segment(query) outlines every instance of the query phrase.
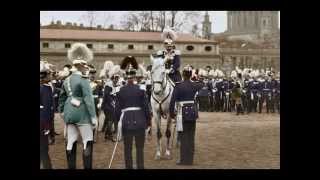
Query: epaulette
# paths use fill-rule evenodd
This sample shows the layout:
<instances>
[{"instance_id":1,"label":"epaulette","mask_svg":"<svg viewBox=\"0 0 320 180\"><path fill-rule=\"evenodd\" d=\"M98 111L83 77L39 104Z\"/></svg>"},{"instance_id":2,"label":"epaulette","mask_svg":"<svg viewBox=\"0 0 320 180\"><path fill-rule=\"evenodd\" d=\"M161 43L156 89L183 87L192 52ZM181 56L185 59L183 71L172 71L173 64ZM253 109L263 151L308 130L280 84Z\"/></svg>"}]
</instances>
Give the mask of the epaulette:
<instances>
[{"instance_id":1,"label":"epaulette","mask_svg":"<svg viewBox=\"0 0 320 180\"><path fill-rule=\"evenodd\" d=\"M162 50L158 50L160 51L157 51L156 55L158 56L162 56L164 53L164 51Z\"/></svg>"}]
</instances>

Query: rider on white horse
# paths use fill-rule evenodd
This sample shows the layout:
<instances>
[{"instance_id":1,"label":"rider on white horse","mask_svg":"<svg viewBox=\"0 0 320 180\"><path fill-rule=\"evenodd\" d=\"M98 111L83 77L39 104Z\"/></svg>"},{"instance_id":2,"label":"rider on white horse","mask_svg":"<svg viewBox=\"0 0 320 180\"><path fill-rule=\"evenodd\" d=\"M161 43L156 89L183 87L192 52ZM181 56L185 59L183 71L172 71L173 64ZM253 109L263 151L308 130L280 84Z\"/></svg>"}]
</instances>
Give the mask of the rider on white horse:
<instances>
[{"instance_id":1,"label":"rider on white horse","mask_svg":"<svg viewBox=\"0 0 320 180\"><path fill-rule=\"evenodd\" d=\"M158 51L157 54L159 56L163 56L161 57L164 58L166 69L168 69L169 73L168 75L173 82L180 82L182 78L179 70L180 66L180 57L181 53L180 51L175 49L174 42L177 38L177 34L171 29L170 28L166 28L163 32L161 36L161 37L164 42L164 48L166 49Z\"/></svg>"}]
</instances>

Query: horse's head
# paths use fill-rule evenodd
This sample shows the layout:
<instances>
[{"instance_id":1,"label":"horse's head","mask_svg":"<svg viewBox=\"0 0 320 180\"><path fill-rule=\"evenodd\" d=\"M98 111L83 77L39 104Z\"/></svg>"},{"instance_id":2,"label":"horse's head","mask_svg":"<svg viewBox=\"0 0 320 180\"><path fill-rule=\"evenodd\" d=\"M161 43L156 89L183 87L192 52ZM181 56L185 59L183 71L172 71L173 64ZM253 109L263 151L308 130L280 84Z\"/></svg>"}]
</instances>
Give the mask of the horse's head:
<instances>
[{"instance_id":1,"label":"horse's head","mask_svg":"<svg viewBox=\"0 0 320 180\"><path fill-rule=\"evenodd\" d=\"M163 93L163 92L165 88L165 84L166 72L164 60L161 56L160 58L159 56L154 58L153 56L149 57L151 58L152 69L151 70L151 79L153 87L153 92L158 95L159 94Z\"/></svg>"}]
</instances>

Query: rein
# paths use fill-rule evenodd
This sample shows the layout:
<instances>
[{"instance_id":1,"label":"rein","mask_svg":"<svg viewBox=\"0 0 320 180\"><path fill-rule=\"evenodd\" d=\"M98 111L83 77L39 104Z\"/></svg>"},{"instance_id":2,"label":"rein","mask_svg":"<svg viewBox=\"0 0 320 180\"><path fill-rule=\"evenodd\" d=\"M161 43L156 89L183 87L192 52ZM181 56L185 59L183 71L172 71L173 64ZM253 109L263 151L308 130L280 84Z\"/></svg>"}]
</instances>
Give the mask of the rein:
<instances>
[{"instance_id":1,"label":"rein","mask_svg":"<svg viewBox=\"0 0 320 180\"><path fill-rule=\"evenodd\" d=\"M152 93L152 97L159 105L160 114L165 120L166 118L166 117L164 113L163 114L162 103L165 102L167 100L171 92L171 88L169 85L169 91L167 95L166 94L165 98L159 101L155 98L153 90ZM164 92L167 85L167 81L169 81L171 85L173 85L168 76L169 75L166 75L165 82L165 86L162 86L163 84L163 80L162 82L156 81L151 84L153 84L157 83L161 84L162 89L163 93ZM154 86L153 87L154 89Z\"/></svg>"}]
</instances>

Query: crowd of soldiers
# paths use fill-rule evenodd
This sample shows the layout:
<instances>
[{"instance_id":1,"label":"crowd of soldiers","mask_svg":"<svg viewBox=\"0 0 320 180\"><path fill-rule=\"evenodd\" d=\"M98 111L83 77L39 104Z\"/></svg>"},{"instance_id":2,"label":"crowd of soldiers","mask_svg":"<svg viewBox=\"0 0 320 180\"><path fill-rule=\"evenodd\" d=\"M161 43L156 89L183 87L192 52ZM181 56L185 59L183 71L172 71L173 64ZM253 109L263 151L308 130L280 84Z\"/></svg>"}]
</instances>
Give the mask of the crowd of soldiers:
<instances>
[{"instance_id":1,"label":"crowd of soldiers","mask_svg":"<svg viewBox=\"0 0 320 180\"><path fill-rule=\"evenodd\" d=\"M227 76L219 69L212 70L211 66L206 66L206 69L200 69L195 71L194 79L197 79L207 84L198 92L197 97L199 105L199 111L216 112L229 112L236 111L237 115L244 112L248 113L255 112L262 113L264 105L265 103L265 111L273 113L277 112L280 113L280 72L276 73L270 68L258 70L259 69L245 68L242 70L237 67Z\"/></svg>"},{"instance_id":2,"label":"crowd of soldiers","mask_svg":"<svg viewBox=\"0 0 320 180\"><path fill-rule=\"evenodd\" d=\"M54 66L40 58L40 163L44 169L52 167L48 152L49 144L54 144L57 133L54 127L55 114L59 114L64 121L64 131L63 135L66 141L66 152L68 169L76 169L76 153L78 137L81 136L83 144L83 166L88 169L92 168L92 161L93 147L99 128L104 134L105 140L117 143L123 138L125 150L125 160L126 168L132 169L132 142L135 138L137 153L137 167L143 169L143 151L145 136L147 134L151 135L151 124L152 114L150 101L152 90L151 65L145 68L137 63L136 59L132 56L126 56L120 64L116 65L111 61L106 61L103 68L98 75L97 69L90 62L93 58L92 51L81 43L74 43L68 52L68 58L73 64L66 64L61 71L54 70ZM180 51L174 49L173 39L174 31L166 30L164 41L165 50L158 51L156 55L165 57L168 76L176 84L170 105L170 116L174 119L177 115L173 104L180 102L197 100L188 105L187 112L181 113L189 115L182 117L184 129L181 133L181 156L178 164L191 165L193 161L195 126L195 122L198 117L198 110L212 112L231 112L236 110L237 114L255 112L262 112L263 103L266 102L267 111L275 112L275 107L280 113L280 73L275 73L272 69L262 70L254 70L248 67L242 70L237 67L227 78L220 69L212 69L210 65L203 69L195 69L191 66L187 66L182 70L183 80L180 71ZM105 118L102 125L97 123L102 111Z\"/></svg>"}]
</instances>

